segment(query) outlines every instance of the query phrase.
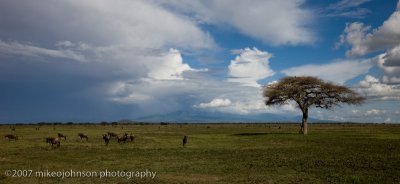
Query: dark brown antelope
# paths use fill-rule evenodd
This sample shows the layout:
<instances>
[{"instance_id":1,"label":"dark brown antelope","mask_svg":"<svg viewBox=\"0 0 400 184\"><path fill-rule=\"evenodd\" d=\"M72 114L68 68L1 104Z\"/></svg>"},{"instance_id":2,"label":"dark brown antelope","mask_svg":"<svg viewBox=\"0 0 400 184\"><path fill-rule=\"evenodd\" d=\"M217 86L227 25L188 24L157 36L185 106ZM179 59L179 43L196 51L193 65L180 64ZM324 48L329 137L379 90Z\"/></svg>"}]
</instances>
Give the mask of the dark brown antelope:
<instances>
[{"instance_id":1,"label":"dark brown antelope","mask_svg":"<svg viewBox=\"0 0 400 184\"><path fill-rule=\"evenodd\" d=\"M14 141L18 140L18 136L16 135L10 134L8 134L4 136L7 140L8 138L8 141L14 140Z\"/></svg>"},{"instance_id":2,"label":"dark brown antelope","mask_svg":"<svg viewBox=\"0 0 400 184\"><path fill-rule=\"evenodd\" d=\"M187 143L188 139L188 136L185 135L183 138L182 143L183 143L183 147L185 147Z\"/></svg>"},{"instance_id":3,"label":"dark brown antelope","mask_svg":"<svg viewBox=\"0 0 400 184\"><path fill-rule=\"evenodd\" d=\"M116 133L111 132L107 132L107 133L110 137L111 139L112 137L115 138L118 136Z\"/></svg>"},{"instance_id":4,"label":"dark brown antelope","mask_svg":"<svg viewBox=\"0 0 400 184\"><path fill-rule=\"evenodd\" d=\"M79 133L78 136L80 137L81 141L84 139L87 141L88 141L88 136L82 133Z\"/></svg>"},{"instance_id":5,"label":"dark brown antelope","mask_svg":"<svg viewBox=\"0 0 400 184\"><path fill-rule=\"evenodd\" d=\"M58 137L59 139L63 138L65 141L67 138L67 136L61 133L58 133Z\"/></svg>"},{"instance_id":6,"label":"dark brown antelope","mask_svg":"<svg viewBox=\"0 0 400 184\"><path fill-rule=\"evenodd\" d=\"M106 145L108 145L111 137L107 134L104 134L103 137L103 139Z\"/></svg>"},{"instance_id":7,"label":"dark brown antelope","mask_svg":"<svg viewBox=\"0 0 400 184\"><path fill-rule=\"evenodd\" d=\"M57 146L55 147L60 147L60 140L57 138L51 137L47 137L45 138L47 143L49 143L52 147Z\"/></svg>"},{"instance_id":8,"label":"dark brown antelope","mask_svg":"<svg viewBox=\"0 0 400 184\"><path fill-rule=\"evenodd\" d=\"M125 138L126 136L126 140L128 140L132 142L133 140L134 142L135 136L131 134L129 136L126 132L124 135Z\"/></svg>"},{"instance_id":9,"label":"dark brown antelope","mask_svg":"<svg viewBox=\"0 0 400 184\"><path fill-rule=\"evenodd\" d=\"M120 142L126 143L127 139L128 138L124 135L125 136L119 137L117 135L117 139L118 143L122 143Z\"/></svg>"}]
</instances>

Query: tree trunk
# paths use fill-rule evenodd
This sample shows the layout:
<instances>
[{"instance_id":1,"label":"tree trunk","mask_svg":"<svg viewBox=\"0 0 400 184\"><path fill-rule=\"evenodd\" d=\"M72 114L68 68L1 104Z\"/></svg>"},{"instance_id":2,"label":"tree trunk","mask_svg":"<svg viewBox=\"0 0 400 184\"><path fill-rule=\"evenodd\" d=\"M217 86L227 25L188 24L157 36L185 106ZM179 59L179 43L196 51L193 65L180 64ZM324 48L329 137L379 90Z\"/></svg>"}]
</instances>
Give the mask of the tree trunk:
<instances>
[{"instance_id":1,"label":"tree trunk","mask_svg":"<svg viewBox=\"0 0 400 184\"><path fill-rule=\"evenodd\" d=\"M306 110L303 110L303 116L302 121L301 128L299 132L300 134L307 135L308 133L308 122L307 124L308 116L308 109L304 109Z\"/></svg>"}]
</instances>

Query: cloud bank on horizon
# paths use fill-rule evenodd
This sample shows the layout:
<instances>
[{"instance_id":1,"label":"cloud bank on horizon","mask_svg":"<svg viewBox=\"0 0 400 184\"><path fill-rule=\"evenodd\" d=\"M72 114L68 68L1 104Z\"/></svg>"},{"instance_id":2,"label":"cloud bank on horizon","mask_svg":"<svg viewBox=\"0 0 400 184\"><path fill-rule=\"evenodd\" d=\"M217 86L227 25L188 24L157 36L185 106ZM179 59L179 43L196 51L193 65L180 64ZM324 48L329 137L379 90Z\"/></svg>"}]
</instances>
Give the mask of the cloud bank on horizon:
<instances>
[{"instance_id":1,"label":"cloud bank on horizon","mask_svg":"<svg viewBox=\"0 0 400 184\"><path fill-rule=\"evenodd\" d=\"M75 0L59 1L40 0L34 2L24 1L0 1L0 84L2 88L0 95L0 122L77 121L91 121L133 119L144 116L182 111L208 111L247 115L269 113L291 116L300 115L295 105L291 103L278 107L266 107L261 94L263 85L274 82L284 76L298 76L307 75L316 76L328 81L349 86L368 97L368 102L360 107L346 106L331 112L315 109L311 115L324 120L368 122L400 122L400 115L397 109L400 99L400 1L392 0L384 3L371 0L339 0L333 3L312 4L305 0L202 1L165 0L137 1L123 0L119 1L97 0L79 1ZM384 13L374 12L374 8L386 9Z\"/></svg>"}]
</instances>

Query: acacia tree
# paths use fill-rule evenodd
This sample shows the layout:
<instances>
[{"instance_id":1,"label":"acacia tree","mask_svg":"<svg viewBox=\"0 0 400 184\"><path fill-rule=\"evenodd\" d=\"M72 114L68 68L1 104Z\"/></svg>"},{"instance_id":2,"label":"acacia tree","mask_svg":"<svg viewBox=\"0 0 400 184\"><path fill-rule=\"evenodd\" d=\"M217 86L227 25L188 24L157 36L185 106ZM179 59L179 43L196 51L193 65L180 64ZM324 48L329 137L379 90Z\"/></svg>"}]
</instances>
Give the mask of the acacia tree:
<instances>
[{"instance_id":1,"label":"acacia tree","mask_svg":"<svg viewBox=\"0 0 400 184\"><path fill-rule=\"evenodd\" d=\"M301 126L299 133L306 135L308 132L307 118L308 120L308 111L310 107L314 107L326 109L331 109L335 106L340 106L342 103L359 105L366 99L352 90L344 86L335 85L334 83L325 82L319 78L307 76L301 77L292 77L288 76L275 83L264 87L263 92L263 96L266 98L265 105L281 105L289 102L290 101L295 101L302 112L303 116Z\"/></svg>"}]
</instances>

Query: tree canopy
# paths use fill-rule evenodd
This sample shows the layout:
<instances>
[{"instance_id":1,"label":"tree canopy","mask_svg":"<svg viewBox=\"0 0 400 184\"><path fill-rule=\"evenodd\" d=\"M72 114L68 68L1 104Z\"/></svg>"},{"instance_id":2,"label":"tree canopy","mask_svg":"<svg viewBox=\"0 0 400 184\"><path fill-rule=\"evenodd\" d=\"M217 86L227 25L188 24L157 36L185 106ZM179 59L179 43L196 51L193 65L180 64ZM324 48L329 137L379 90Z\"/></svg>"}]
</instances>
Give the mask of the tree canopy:
<instances>
[{"instance_id":1,"label":"tree canopy","mask_svg":"<svg viewBox=\"0 0 400 184\"><path fill-rule=\"evenodd\" d=\"M301 129L301 133L307 134L307 128L308 110L310 107L314 107L326 109L330 109L335 106L340 106L341 103L359 105L366 99L347 87L327 82L315 77L306 76L298 77L293 77L289 76L282 79L278 82L264 87L263 96L266 97L265 105L279 105L284 104L290 101L294 101L297 103L298 107L303 113L303 120Z\"/></svg>"}]
</instances>

